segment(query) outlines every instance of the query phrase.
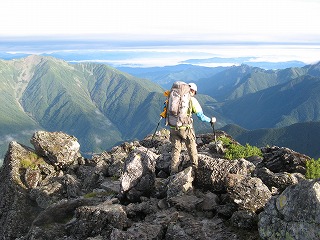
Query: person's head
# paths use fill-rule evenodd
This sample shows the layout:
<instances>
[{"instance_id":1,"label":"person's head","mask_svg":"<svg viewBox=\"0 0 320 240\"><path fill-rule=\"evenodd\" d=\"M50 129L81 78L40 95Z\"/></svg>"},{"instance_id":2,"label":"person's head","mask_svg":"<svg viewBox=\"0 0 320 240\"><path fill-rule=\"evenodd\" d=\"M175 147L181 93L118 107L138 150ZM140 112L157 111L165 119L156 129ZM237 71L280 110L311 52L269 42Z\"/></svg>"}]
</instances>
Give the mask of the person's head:
<instances>
[{"instance_id":1,"label":"person's head","mask_svg":"<svg viewBox=\"0 0 320 240\"><path fill-rule=\"evenodd\" d=\"M194 83L189 83L190 88L190 92L194 95L196 95L197 91L197 85Z\"/></svg>"}]
</instances>

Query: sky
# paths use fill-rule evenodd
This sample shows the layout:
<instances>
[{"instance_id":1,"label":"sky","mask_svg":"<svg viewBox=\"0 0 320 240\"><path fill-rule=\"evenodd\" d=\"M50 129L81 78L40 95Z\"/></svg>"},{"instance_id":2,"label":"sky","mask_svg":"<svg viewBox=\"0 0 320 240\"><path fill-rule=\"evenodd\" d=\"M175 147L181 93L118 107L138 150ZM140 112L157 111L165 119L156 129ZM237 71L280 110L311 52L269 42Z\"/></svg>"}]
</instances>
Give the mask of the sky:
<instances>
[{"instance_id":1,"label":"sky","mask_svg":"<svg viewBox=\"0 0 320 240\"><path fill-rule=\"evenodd\" d=\"M118 43L117 47L134 47L140 46L151 48L156 45L158 50L177 49L184 52L186 48L208 53L213 52L217 56L234 57L249 54L256 54L262 59L292 59L308 62L320 60L320 0L1 0L0 31L0 42L27 42L33 40L43 41L47 40L92 41L123 42L121 46ZM14 46L11 45L10 52L15 51ZM30 46L29 52L35 50ZM5 51L4 47L0 51Z\"/></svg>"}]
</instances>

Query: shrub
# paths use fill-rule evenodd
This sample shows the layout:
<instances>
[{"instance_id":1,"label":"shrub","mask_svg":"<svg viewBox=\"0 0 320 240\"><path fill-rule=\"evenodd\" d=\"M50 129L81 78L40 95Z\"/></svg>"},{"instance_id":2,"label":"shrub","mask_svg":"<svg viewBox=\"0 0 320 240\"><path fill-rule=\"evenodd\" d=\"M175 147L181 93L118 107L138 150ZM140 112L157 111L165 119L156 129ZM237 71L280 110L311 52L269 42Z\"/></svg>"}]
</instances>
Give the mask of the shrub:
<instances>
[{"instance_id":1,"label":"shrub","mask_svg":"<svg viewBox=\"0 0 320 240\"><path fill-rule=\"evenodd\" d=\"M262 152L261 151L258 147L249 145L248 142L245 146L234 143L232 143L230 139L226 137L221 137L219 139L227 149L227 150L225 153L225 157L228 159L233 160L231 159L247 158L253 156L262 156Z\"/></svg>"},{"instance_id":2,"label":"shrub","mask_svg":"<svg viewBox=\"0 0 320 240\"><path fill-rule=\"evenodd\" d=\"M20 159L20 167L23 168L28 169L26 168L34 169L34 170L38 168L38 164L42 164L44 162L43 158L38 156L36 153L30 152L29 153L29 154L24 157L26 158Z\"/></svg>"},{"instance_id":3,"label":"shrub","mask_svg":"<svg viewBox=\"0 0 320 240\"><path fill-rule=\"evenodd\" d=\"M313 179L320 178L320 159L316 160L315 159L311 159L306 162L306 172L305 177L308 179Z\"/></svg>"}]
</instances>

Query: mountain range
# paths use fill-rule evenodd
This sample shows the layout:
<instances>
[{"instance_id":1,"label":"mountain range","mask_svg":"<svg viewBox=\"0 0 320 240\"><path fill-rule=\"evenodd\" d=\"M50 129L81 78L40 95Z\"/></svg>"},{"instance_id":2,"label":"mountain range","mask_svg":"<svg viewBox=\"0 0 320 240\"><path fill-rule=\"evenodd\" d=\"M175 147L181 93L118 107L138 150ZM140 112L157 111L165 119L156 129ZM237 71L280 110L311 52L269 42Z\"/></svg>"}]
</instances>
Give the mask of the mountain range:
<instances>
[{"instance_id":1,"label":"mountain range","mask_svg":"<svg viewBox=\"0 0 320 240\"><path fill-rule=\"evenodd\" d=\"M320 86L320 63L298 67L274 70L267 70L260 68L246 65L212 68L196 66L185 64L160 68L115 68L105 64L91 63L82 63L72 64L60 59L48 56L31 55L26 57L9 60L0 60L0 112L0 148L2 158L10 140L16 140L29 146L28 139L35 130L43 129L49 131L62 131L77 137L81 145L82 154L89 155L109 149L120 142L141 139L155 131L157 124L161 123L160 127L164 127L164 119L160 123L159 117L165 98L162 91L170 88L173 81L180 80L197 83L199 89L197 97L203 108L204 113L209 116L215 115L218 120L216 128L221 128L230 124L239 126L243 134L263 128L273 130L279 128L286 132L295 131L288 126L298 123L301 129L310 127L310 122L320 122L320 99L318 95ZM213 131L208 124L203 124L195 118L195 128L198 133ZM255 144L266 143L265 138L256 138ZM246 139L243 135L238 135L233 138ZM311 151L314 156L318 156L317 150ZM316 149L316 142L308 147ZM300 137L299 142L304 141Z\"/></svg>"},{"instance_id":2,"label":"mountain range","mask_svg":"<svg viewBox=\"0 0 320 240\"><path fill-rule=\"evenodd\" d=\"M87 63L71 64L60 59L31 55L24 58L0 61L0 98L1 102L0 109L1 113L0 120L0 144L3 150L7 148L9 141L18 140L25 144L29 145L30 134L35 130L44 129L50 131L62 131L77 137L81 145L81 150L84 155L104 151L121 142L128 140L140 139L153 132L159 120L165 98L163 94L164 90L161 86L145 79L138 78L104 64ZM200 96L200 102L215 102L210 96ZM203 128L199 122L199 129ZM207 110L212 113L212 109ZM4 156L4 150L1 155Z\"/></svg>"},{"instance_id":3,"label":"mountain range","mask_svg":"<svg viewBox=\"0 0 320 240\"><path fill-rule=\"evenodd\" d=\"M97 64L79 64L73 65L61 60L49 57L42 57L33 55L22 59L0 62L1 76L1 110L2 114L0 119L1 125L1 136L8 136L20 134L31 129L47 129L51 131L65 131L79 138L84 152L93 152L100 151L126 139L146 135L153 128L147 121L152 121L156 114L151 110L160 104L162 88L157 85L145 80L136 78L105 65ZM136 124L133 129L131 124L134 118Z\"/></svg>"},{"instance_id":4,"label":"mountain range","mask_svg":"<svg viewBox=\"0 0 320 240\"><path fill-rule=\"evenodd\" d=\"M206 77L196 76L193 70L196 68L188 68L183 65L185 69L180 68L170 72L169 76L174 76L179 73L182 79L188 79L189 76L194 76L192 81L197 83L199 91L214 98L217 101L211 104L220 123L223 127L222 129L229 133L237 140L243 144L248 143L262 147L267 144L272 145L286 146L316 158L320 157L320 152L318 142L316 137L318 132L320 117L320 99L319 95L320 79L320 63L308 65L301 67L292 67L283 69L269 70L243 64L239 66L225 67L217 68L213 76ZM164 87L172 83L175 79L169 77L159 78L160 69L156 72L154 68L148 71L144 69L129 70L132 74L136 74L141 77L145 76L149 76L151 80L160 84ZM238 136L237 132L243 133ZM163 76L165 72L161 72ZM199 68L206 69L198 66Z\"/></svg>"},{"instance_id":5,"label":"mountain range","mask_svg":"<svg viewBox=\"0 0 320 240\"><path fill-rule=\"evenodd\" d=\"M181 64L174 66L156 67L144 68L122 67L116 67L120 70L131 74L138 77L143 78L149 79L167 89L168 89L172 86L173 82L178 81L182 79L186 82L192 82L198 79L208 78L213 76L218 73L228 68L229 67L217 67L213 68L209 67L198 66L187 64Z\"/></svg>"}]
</instances>

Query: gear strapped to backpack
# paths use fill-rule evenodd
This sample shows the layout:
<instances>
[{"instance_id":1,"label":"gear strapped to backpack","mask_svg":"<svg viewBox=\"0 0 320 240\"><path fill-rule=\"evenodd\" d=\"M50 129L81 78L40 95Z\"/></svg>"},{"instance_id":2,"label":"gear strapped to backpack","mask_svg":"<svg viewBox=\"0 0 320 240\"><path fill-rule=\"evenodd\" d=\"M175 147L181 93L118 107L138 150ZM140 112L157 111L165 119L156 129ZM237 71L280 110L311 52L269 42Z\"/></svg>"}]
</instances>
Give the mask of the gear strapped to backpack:
<instances>
[{"instance_id":1,"label":"gear strapped to backpack","mask_svg":"<svg viewBox=\"0 0 320 240\"><path fill-rule=\"evenodd\" d=\"M176 81L178 82L173 83L168 100L167 113L167 122L169 126L174 127L189 126L192 122L192 120L190 112L190 102L191 98L190 91L190 87L187 83L180 81Z\"/></svg>"}]
</instances>

